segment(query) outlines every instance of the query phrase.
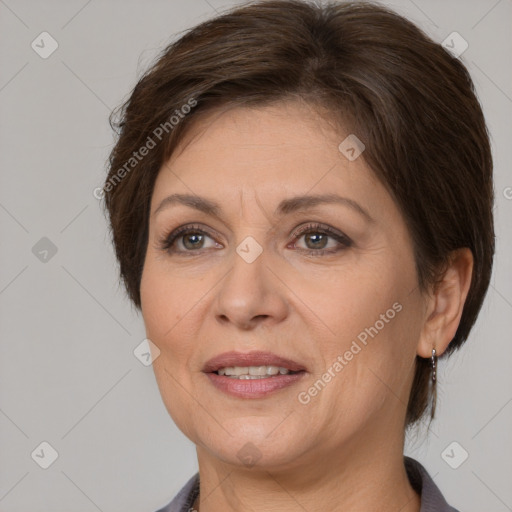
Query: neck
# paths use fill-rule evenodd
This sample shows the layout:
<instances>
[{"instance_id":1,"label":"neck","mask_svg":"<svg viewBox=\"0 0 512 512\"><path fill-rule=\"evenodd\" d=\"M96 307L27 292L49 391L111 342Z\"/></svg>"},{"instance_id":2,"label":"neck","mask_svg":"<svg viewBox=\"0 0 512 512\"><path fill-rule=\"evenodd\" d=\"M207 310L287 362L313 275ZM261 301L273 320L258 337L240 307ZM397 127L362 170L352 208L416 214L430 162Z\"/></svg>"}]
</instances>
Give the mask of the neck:
<instances>
[{"instance_id":1,"label":"neck","mask_svg":"<svg viewBox=\"0 0 512 512\"><path fill-rule=\"evenodd\" d=\"M334 512L353 512L363 510L378 510L382 512L420 512L420 498L411 486L405 469L403 457L403 434L394 440L390 439L383 440L377 435L378 443L367 442L372 433L362 432L358 439L339 447L335 452L331 447L323 453L316 447L291 465L276 467L246 467L223 462L201 447L197 446L200 480L200 496L194 507L201 512L215 512L221 510L225 512L261 512L274 509L284 512L302 509L311 512L330 510Z\"/></svg>"}]
</instances>

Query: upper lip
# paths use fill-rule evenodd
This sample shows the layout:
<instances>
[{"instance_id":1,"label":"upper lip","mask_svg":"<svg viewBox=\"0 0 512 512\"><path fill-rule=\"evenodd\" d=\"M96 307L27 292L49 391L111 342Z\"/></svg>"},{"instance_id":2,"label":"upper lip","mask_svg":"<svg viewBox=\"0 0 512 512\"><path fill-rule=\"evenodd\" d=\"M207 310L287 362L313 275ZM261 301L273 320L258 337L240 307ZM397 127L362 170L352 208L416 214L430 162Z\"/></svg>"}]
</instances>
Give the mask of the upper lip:
<instances>
[{"instance_id":1,"label":"upper lip","mask_svg":"<svg viewBox=\"0 0 512 512\"><path fill-rule=\"evenodd\" d=\"M291 371L304 371L305 367L290 359L279 356L270 352L262 351L253 351L245 353L233 351L220 354L207 361L202 372L209 373L214 372L222 368L240 366L275 366L285 368Z\"/></svg>"}]
</instances>

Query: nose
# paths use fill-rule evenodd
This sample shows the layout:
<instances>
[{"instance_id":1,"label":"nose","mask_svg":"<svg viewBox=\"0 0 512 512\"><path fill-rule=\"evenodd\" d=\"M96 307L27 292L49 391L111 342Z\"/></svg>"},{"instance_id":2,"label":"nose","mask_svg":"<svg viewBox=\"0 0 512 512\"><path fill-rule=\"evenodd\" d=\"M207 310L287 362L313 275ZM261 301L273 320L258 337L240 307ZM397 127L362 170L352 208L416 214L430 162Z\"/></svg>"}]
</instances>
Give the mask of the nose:
<instances>
[{"instance_id":1,"label":"nose","mask_svg":"<svg viewBox=\"0 0 512 512\"><path fill-rule=\"evenodd\" d=\"M264 251L258 258L250 263L244 260L238 253L234 252L232 268L221 282L216 298L214 307L216 320L220 323L226 325L231 324L242 330L251 330L261 325L270 326L283 321L288 314L289 306L286 296L286 287L276 275L276 268L272 269Z\"/></svg>"}]
</instances>

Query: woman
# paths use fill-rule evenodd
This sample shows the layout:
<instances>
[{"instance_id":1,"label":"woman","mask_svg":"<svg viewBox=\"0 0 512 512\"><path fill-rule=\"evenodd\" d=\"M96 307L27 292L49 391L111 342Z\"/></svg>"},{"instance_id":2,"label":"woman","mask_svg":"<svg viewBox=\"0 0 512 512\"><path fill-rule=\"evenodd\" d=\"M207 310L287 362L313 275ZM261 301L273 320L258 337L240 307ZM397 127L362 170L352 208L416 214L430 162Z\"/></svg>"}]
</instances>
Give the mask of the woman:
<instances>
[{"instance_id":1,"label":"woman","mask_svg":"<svg viewBox=\"0 0 512 512\"><path fill-rule=\"evenodd\" d=\"M466 341L488 289L494 251L492 161L486 125L466 67L407 20L381 6L359 2L319 6L293 0L269 0L244 6L201 24L169 46L139 82L119 113L119 138L111 154L109 175L103 189L121 275L133 304L141 310L152 351L154 371L165 406L181 431L196 444L199 470L163 511L372 510L402 512L453 511L421 463L403 455L405 431L435 409L437 357L449 355Z\"/></svg>"}]
</instances>

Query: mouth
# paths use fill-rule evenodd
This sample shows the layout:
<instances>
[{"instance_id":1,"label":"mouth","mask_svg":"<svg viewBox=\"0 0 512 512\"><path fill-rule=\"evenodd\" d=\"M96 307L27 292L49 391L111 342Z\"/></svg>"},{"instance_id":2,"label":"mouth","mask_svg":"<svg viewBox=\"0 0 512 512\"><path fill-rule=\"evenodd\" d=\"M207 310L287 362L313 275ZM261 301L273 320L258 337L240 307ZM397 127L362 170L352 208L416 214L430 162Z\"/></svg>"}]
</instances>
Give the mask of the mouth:
<instances>
[{"instance_id":1,"label":"mouth","mask_svg":"<svg viewBox=\"0 0 512 512\"><path fill-rule=\"evenodd\" d=\"M245 366L223 367L216 371L212 372L218 375L228 377L234 379L245 380L260 379L283 375L291 375L304 372L302 371L293 371L283 367L268 365L262 365L260 366Z\"/></svg>"},{"instance_id":2,"label":"mouth","mask_svg":"<svg viewBox=\"0 0 512 512\"><path fill-rule=\"evenodd\" d=\"M202 371L206 373L220 372L223 371L228 375L240 375L247 374L255 376L259 376L272 375L301 372L306 370L305 366L293 360L279 356L270 352L256 351L245 353L233 351L223 353L209 360L204 366ZM262 367L266 367L265 372L270 368L270 373L263 373ZM236 373L231 372L234 367ZM251 370L246 372L246 369Z\"/></svg>"},{"instance_id":3,"label":"mouth","mask_svg":"<svg viewBox=\"0 0 512 512\"><path fill-rule=\"evenodd\" d=\"M252 352L248 353L228 352L210 359L204 366L203 371L215 387L227 394L241 398L262 398L273 392L289 386L299 381L306 375L307 371L304 366L292 360L267 352Z\"/></svg>"}]
</instances>

